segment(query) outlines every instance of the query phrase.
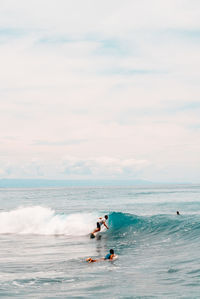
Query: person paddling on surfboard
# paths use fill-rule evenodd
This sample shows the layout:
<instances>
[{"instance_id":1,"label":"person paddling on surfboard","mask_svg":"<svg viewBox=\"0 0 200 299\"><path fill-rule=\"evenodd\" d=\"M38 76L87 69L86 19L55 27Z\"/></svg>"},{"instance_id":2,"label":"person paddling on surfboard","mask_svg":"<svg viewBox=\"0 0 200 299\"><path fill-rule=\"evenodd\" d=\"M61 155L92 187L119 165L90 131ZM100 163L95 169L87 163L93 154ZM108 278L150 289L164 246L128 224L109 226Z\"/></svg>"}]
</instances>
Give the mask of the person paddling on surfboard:
<instances>
[{"instance_id":1,"label":"person paddling on surfboard","mask_svg":"<svg viewBox=\"0 0 200 299\"><path fill-rule=\"evenodd\" d=\"M110 249L110 252L103 258L96 259L88 258L86 260L88 263L95 262L103 261L108 260L113 260L117 257L114 253L114 250L112 249Z\"/></svg>"},{"instance_id":2,"label":"person paddling on surfboard","mask_svg":"<svg viewBox=\"0 0 200 299\"><path fill-rule=\"evenodd\" d=\"M104 225L108 230L109 228L106 223L106 221L108 218L108 216L106 215L103 217L99 217L97 223L97 228L90 234L94 235L93 234L100 231L101 230L101 226Z\"/></svg>"}]
</instances>

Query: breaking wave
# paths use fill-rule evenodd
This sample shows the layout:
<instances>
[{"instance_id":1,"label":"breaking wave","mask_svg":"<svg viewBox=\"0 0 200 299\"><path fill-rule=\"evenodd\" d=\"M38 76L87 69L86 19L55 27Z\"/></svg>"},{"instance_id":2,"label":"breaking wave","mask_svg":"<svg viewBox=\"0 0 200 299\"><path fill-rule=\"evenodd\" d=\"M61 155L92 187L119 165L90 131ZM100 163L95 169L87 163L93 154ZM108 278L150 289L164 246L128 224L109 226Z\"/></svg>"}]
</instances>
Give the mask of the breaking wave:
<instances>
[{"instance_id":1,"label":"breaking wave","mask_svg":"<svg viewBox=\"0 0 200 299\"><path fill-rule=\"evenodd\" d=\"M27 234L50 235L82 236L89 234L96 226L97 214L87 213L65 214L58 214L52 209L46 207L36 206L31 207L21 207L14 210L3 212L0 213L0 234ZM152 235L156 236L165 235L188 238L198 238L200 231L200 215L185 215L187 216L167 215L139 216L127 213L115 212L111 212L109 215L109 221L108 223L110 228L107 234L116 238L127 235L130 237L134 234L144 235Z\"/></svg>"},{"instance_id":2,"label":"breaking wave","mask_svg":"<svg viewBox=\"0 0 200 299\"><path fill-rule=\"evenodd\" d=\"M97 221L95 215L78 213L66 215L67 214L56 214L55 211L49 208L38 206L32 207L24 207L9 211L0 213L0 234L28 234L51 235L79 235L79 236L88 234L94 227L94 223Z\"/></svg>"}]
</instances>

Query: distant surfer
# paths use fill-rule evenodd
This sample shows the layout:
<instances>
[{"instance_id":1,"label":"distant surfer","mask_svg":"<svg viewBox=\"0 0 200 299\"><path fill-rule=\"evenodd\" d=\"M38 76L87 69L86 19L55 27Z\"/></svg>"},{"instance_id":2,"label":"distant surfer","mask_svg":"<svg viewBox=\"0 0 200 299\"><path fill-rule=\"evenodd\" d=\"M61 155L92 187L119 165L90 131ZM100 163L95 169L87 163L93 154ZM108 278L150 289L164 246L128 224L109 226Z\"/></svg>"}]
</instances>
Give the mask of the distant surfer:
<instances>
[{"instance_id":1,"label":"distant surfer","mask_svg":"<svg viewBox=\"0 0 200 299\"><path fill-rule=\"evenodd\" d=\"M108 220L108 215L103 216L105 217L99 217L97 223L97 228L90 234L94 235L94 233L99 232L101 230L101 226L104 225L108 230L109 228L106 223L107 218Z\"/></svg>"},{"instance_id":2,"label":"distant surfer","mask_svg":"<svg viewBox=\"0 0 200 299\"><path fill-rule=\"evenodd\" d=\"M114 254L114 250L112 249L110 249L110 252L103 258L104 257L97 259L88 258L85 260L89 263L102 261L109 260L113 260L118 256Z\"/></svg>"},{"instance_id":3,"label":"distant surfer","mask_svg":"<svg viewBox=\"0 0 200 299\"><path fill-rule=\"evenodd\" d=\"M176 215L180 215L179 211L175 212L178 214Z\"/></svg>"}]
</instances>

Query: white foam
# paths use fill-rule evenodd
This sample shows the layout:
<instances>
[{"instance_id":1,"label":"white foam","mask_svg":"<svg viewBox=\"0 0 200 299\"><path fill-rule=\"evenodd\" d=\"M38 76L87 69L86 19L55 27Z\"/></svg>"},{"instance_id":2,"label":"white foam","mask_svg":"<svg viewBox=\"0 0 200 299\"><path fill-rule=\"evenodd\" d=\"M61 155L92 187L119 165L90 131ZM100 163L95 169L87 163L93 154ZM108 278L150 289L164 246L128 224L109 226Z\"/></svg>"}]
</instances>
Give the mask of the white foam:
<instances>
[{"instance_id":1,"label":"white foam","mask_svg":"<svg viewBox=\"0 0 200 299\"><path fill-rule=\"evenodd\" d=\"M76 235L85 235L91 232L95 228L97 215L92 214L80 213L65 215L67 214L56 214L55 211L49 208L38 206L34 206L30 207L22 207L18 209L0 213L0 234L28 234L51 235L67 235L71 236Z\"/></svg>"}]
</instances>

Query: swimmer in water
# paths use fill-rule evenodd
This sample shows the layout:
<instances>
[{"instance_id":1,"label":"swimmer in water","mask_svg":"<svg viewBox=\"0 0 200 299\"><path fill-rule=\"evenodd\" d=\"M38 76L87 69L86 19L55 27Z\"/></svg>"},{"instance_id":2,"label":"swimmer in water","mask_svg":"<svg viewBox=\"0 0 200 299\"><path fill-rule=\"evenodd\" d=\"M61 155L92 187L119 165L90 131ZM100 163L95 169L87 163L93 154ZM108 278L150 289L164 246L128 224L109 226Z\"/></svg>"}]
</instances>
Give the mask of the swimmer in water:
<instances>
[{"instance_id":1,"label":"swimmer in water","mask_svg":"<svg viewBox=\"0 0 200 299\"><path fill-rule=\"evenodd\" d=\"M103 258L104 257L97 259L88 258L85 260L89 263L103 261L108 260L112 260L117 256L114 254L114 250L112 249L110 249L110 252Z\"/></svg>"},{"instance_id":2,"label":"swimmer in water","mask_svg":"<svg viewBox=\"0 0 200 299\"><path fill-rule=\"evenodd\" d=\"M178 214L176 215L180 215L179 211L175 212Z\"/></svg>"}]
</instances>

